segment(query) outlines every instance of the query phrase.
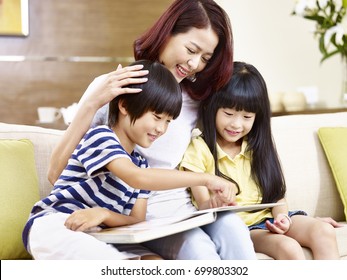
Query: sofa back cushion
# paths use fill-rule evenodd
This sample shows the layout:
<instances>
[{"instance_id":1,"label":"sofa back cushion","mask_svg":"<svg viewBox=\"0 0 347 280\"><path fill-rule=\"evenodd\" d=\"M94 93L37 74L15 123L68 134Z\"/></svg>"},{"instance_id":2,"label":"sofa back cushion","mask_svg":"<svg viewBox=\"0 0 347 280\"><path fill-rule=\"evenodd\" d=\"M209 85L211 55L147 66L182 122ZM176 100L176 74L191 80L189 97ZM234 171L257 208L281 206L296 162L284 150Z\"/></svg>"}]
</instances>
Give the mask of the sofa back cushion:
<instances>
[{"instance_id":1,"label":"sofa back cushion","mask_svg":"<svg viewBox=\"0 0 347 280\"><path fill-rule=\"evenodd\" d=\"M339 193L344 207L345 219L347 222L347 127L321 127L318 131L318 136L326 155L328 161L332 171L337 187Z\"/></svg>"},{"instance_id":2,"label":"sofa back cushion","mask_svg":"<svg viewBox=\"0 0 347 280\"><path fill-rule=\"evenodd\" d=\"M0 259L25 259L30 258L24 247L22 240L22 232L34 203L39 200L39 193L38 180L34 158L34 148L32 143L28 139L16 140L4 140L0 139L0 194Z\"/></svg>"},{"instance_id":3,"label":"sofa back cushion","mask_svg":"<svg viewBox=\"0 0 347 280\"><path fill-rule=\"evenodd\" d=\"M50 193L52 186L49 182L47 178L48 166L49 161L52 150L55 146L59 140L64 131L52 129L43 128L35 126L22 125L12 124L0 123L0 139L28 139L32 142L34 146L35 156L35 163L38 176L39 180L40 194L40 198L46 197Z\"/></svg>"},{"instance_id":4,"label":"sofa back cushion","mask_svg":"<svg viewBox=\"0 0 347 280\"><path fill-rule=\"evenodd\" d=\"M280 157L287 185L287 198L290 210L294 210L298 209L305 210L310 216L330 216L340 221L345 220L344 215L343 206L330 168L328 162L318 138L317 132L320 127L347 126L347 111L340 113L321 114L303 115L292 115L276 117L272 117L272 130L278 153Z\"/></svg>"}]
</instances>

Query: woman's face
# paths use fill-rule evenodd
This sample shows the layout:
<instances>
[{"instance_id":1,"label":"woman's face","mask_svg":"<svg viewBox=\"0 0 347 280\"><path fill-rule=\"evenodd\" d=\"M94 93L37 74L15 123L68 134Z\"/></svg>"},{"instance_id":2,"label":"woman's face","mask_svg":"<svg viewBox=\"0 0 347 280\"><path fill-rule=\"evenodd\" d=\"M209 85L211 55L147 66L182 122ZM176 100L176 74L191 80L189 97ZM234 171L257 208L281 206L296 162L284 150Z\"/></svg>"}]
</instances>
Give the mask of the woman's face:
<instances>
[{"instance_id":1,"label":"woman's face","mask_svg":"<svg viewBox=\"0 0 347 280\"><path fill-rule=\"evenodd\" d=\"M218 35L210 28L203 29L191 28L187 33L180 33L171 37L161 51L159 57L159 61L166 66L175 77L178 82L180 82L187 77L199 72L203 70L208 62L211 58L218 43Z\"/></svg>"}]
</instances>

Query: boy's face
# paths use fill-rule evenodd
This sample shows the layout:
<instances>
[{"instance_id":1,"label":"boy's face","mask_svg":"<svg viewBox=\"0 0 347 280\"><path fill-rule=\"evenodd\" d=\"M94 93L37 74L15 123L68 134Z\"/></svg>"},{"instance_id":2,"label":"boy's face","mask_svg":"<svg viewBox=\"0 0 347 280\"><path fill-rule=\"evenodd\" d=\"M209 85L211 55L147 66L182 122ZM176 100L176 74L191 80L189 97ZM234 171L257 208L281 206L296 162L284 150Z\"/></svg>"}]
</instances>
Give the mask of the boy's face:
<instances>
[{"instance_id":1,"label":"boy's face","mask_svg":"<svg viewBox=\"0 0 347 280\"><path fill-rule=\"evenodd\" d=\"M135 123L130 124L128 132L128 137L136 144L142 147L147 148L158 138L165 133L172 118L172 117L166 114L158 114L152 111L148 111L134 122Z\"/></svg>"}]
</instances>

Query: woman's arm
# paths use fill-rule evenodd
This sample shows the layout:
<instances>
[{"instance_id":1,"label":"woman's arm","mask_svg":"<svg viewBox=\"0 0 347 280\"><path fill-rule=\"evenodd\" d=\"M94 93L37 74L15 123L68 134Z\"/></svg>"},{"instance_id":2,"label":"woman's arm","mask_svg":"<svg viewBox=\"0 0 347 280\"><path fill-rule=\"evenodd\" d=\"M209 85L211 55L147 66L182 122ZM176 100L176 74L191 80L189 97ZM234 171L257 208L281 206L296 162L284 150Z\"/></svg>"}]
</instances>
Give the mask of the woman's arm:
<instances>
[{"instance_id":1,"label":"woman's arm","mask_svg":"<svg viewBox=\"0 0 347 280\"><path fill-rule=\"evenodd\" d=\"M235 199L237 188L234 184L220 177L204 173L187 172L183 171L152 168L140 168L135 165L127 158L118 158L118 159L111 161L106 167L114 174L133 188L156 191L185 187L204 186L218 195L220 200L227 204L232 203Z\"/></svg>"},{"instance_id":2,"label":"woman's arm","mask_svg":"<svg viewBox=\"0 0 347 280\"><path fill-rule=\"evenodd\" d=\"M53 185L65 167L72 153L90 126L94 116L98 109L111 101L112 99L121 94L130 93L138 93L142 89L128 88L125 85L143 83L148 80L143 76L148 74L148 70L141 70L144 66L138 65L130 66L123 68L119 65L116 71L114 71L106 75L104 79L95 87L89 87L93 90L87 90L81 99L78 110L72 122L52 152L48 169L48 179Z\"/></svg>"},{"instance_id":3,"label":"woman's arm","mask_svg":"<svg viewBox=\"0 0 347 280\"><path fill-rule=\"evenodd\" d=\"M64 133L62 137L58 143L54 148L52 152L48 168L48 179L52 185L53 185L60 175L65 167L72 153L86 132L88 130L93 119L93 117L97 110L95 107L88 103L81 106L77 112L72 122Z\"/></svg>"}]
</instances>

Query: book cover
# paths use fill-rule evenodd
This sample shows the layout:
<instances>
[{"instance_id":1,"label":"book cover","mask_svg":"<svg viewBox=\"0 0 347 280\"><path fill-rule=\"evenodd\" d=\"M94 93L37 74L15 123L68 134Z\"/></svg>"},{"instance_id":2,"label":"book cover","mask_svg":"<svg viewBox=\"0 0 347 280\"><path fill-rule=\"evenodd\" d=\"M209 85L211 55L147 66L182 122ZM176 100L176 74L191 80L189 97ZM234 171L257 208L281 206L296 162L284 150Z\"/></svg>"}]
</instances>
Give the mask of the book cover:
<instances>
[{"instance_id":1,"label":"book cover","mask_svg":"<svg viewBox=\"0 0 347 280\"><path fill-rule=\"evenodd\" d=\"M181 232L208 224L214 222L217 216L217 213L222 211L241 212L247 212L267 208L271 208L278 205L282 205L279 203L268 203L264 204L259 204L239 206L229 206L196 211L182 216L167 217L148 220L133 225L102 229L103 230L88 233L101 241L108 243L123 244L140 243L159 238Z\"/></svg>"},{"instance_id":2,"label":"book cover","mask_svg":"<svg viewBox=\"0 0 347 280\"><path fill-rule=\"evenodd\" d=\"M90 232L90 234L98 239L107 243L129 244L134 243L140 243L159 238L177 233L208 224L215 221L216 213L214 212L205 212L194 215L189 215L177 217L169 217L149 220L132 225L104 229L96 232Z\"/></svg>"}]
</instances>

